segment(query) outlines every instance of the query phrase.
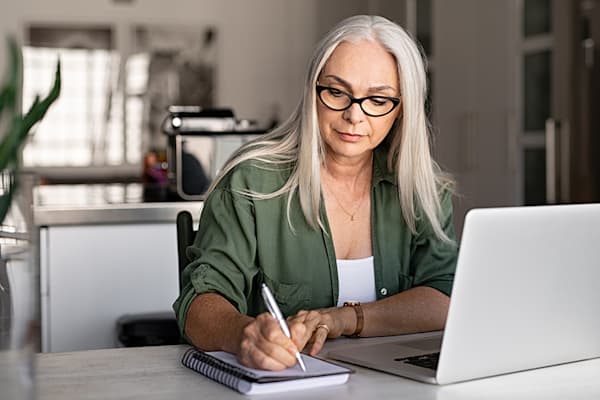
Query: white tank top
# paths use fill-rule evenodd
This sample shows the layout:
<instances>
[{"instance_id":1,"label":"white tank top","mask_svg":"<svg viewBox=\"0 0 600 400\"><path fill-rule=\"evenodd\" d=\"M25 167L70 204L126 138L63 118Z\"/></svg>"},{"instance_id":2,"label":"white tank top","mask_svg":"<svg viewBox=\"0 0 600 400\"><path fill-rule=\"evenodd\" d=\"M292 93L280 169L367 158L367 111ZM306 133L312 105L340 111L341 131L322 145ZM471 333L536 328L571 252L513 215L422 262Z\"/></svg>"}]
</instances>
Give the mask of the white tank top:
<instances>
[{"instance_id":1,"label":"white tank top","mask_svg":"<svg viewBox=\"0 0 600 400\"><path fill-rule=\"evenodd\" d=\"M339 294L337 307L341 307L347 301L371 302L376 300L376 294L374 272L374 267L373 256L360 259L340 259L336 260L337 265Z\"/></svg>"}]
</instances>

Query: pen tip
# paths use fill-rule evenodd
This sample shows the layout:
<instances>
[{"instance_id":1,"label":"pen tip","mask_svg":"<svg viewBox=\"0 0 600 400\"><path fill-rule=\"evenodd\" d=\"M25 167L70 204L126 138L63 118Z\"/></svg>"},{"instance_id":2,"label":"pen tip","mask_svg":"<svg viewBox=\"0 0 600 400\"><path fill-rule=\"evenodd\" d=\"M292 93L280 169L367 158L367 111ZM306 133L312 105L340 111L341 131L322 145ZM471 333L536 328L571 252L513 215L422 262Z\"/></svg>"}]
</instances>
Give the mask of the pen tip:
<instances>
[{"instance_id":1,"label":"pen tip","mask_svg":"<svg viewBox=\"0 0 600 400\"><path fill-rule=\"evenodd\" d=\"M306 372L306 368L304 363L301 357L300 353L297 353L297 357L298 363L303 372Z\"/></svg>"}]
</instances>

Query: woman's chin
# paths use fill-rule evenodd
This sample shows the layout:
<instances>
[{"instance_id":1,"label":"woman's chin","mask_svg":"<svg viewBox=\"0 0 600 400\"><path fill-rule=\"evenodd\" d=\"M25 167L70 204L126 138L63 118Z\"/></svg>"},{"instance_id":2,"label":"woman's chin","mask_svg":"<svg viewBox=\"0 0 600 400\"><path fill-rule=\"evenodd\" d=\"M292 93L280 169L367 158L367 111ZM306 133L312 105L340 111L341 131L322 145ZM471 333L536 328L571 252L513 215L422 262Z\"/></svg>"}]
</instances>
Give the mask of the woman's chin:
<instances>
[{"instance_id":1,"label":"woman's chin","mask_svg":"<svg viewBox=\"0 0 600 400\"><path fill-rule=\"evenodd\" d=\"M371 155L372 149L364 144L358 143L351 143L344 142L340 143L336 143L332 146L328 146L327 150L329 154L335 157L353 158L358 159Z\"/></svg>"}]
</instances>

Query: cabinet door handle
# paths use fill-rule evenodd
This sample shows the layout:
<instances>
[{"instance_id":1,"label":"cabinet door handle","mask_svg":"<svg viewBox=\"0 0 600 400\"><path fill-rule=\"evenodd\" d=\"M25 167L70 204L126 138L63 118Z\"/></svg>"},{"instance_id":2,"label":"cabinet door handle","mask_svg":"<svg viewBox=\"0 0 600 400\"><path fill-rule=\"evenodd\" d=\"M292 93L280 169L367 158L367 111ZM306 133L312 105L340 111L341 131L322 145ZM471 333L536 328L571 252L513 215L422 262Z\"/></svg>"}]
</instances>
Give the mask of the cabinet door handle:
<instances>
[{"instance_id":1,"label":"cabinet door handle","mask_svg":"<svg viewBox=\"0 0 600 400\"><path fill-rule=\"evenodd\" d=\"M560 123L552 118L547 118L545 126L546 152L546 204L554 204L558 202L557 179L557 164L559 157L557 157L559 153L558 150L559 145L558 138L558 131Z\"/></svg>"}]
</instances>

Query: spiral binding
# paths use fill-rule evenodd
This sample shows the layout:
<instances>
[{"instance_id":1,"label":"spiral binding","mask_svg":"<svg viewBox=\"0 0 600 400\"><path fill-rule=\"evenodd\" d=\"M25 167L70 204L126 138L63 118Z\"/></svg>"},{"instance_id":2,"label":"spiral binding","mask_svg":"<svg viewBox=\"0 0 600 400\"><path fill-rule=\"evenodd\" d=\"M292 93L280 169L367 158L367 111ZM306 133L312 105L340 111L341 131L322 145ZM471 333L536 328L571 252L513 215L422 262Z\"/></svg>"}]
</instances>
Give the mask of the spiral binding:
<instances>
[{"instance_id":1,"label":"spiral binding","mask_svg":"<svg viewBox=\"0 0 600 400\"><path fill-rule=\"evenodd\" d=\"M239 391L240 381L244 380L250 382L254 382L258 379L249 372L218 359L198 350L192 348L187 350L182 359L182 364L196 371L205 376L231 388Z\"/></svg>"}]
</instances>

